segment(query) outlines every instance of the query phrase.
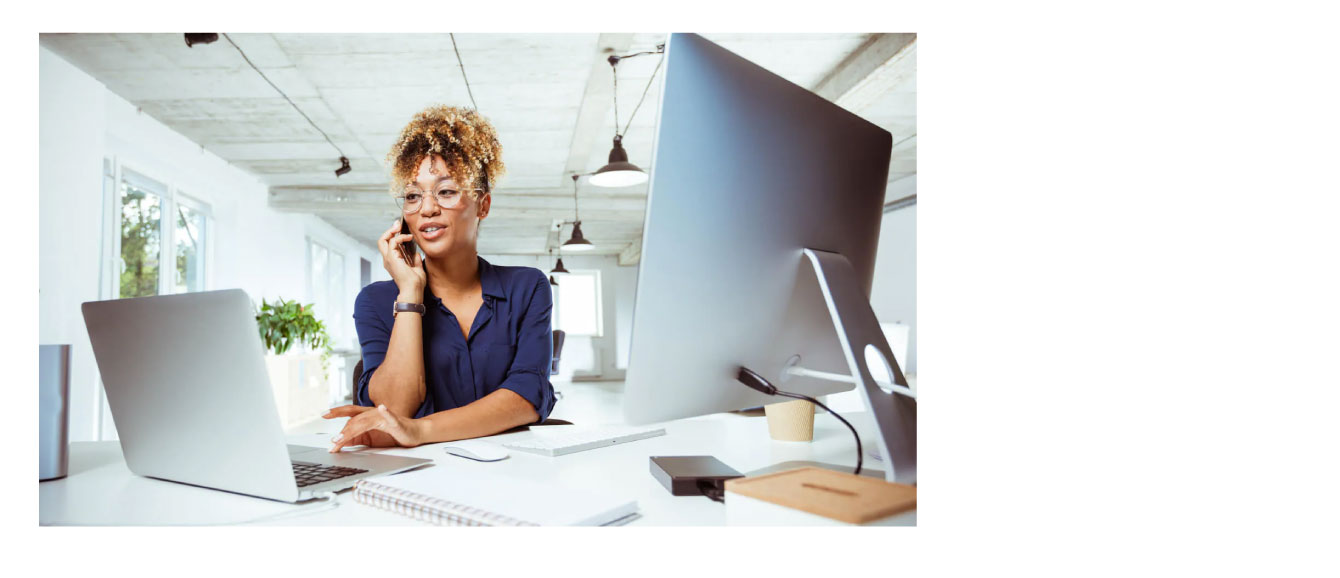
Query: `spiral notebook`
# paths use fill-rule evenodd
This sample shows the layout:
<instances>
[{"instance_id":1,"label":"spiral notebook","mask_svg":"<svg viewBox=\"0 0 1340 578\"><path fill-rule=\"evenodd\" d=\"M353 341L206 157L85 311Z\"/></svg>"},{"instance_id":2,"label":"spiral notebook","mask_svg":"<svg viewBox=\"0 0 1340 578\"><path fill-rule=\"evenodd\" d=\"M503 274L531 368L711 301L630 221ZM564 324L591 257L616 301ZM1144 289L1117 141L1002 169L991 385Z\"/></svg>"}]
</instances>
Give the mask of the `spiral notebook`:
<instances>
[{"instance_id":1,"label":"spiral notebook","mask_svg":"<svg viewBox=\"0 0 1340 578\"><path fill-rule=\"evenodd\" d=\"M353 496L355 501L426 522L441 525L486 526L594 526L623 524L636 517L637 505L635 500L540 483L526 479L495 474L467 473L432 467L397 475L361 480L354 487Z\"/></svg>"}]
</instances>

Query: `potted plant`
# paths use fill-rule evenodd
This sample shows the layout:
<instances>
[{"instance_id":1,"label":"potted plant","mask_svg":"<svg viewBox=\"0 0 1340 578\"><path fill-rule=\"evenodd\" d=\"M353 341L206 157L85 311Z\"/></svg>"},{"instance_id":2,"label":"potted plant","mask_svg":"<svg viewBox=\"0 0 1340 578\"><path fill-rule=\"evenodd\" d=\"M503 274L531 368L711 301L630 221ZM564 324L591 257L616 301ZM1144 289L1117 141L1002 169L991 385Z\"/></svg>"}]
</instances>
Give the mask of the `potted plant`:
<instances>
[{"instance_id":1,"label":"potted plant","mask_svg":"<svg viewBox=\"0 0 1340 578\"><path fill-rule=\"evenodd\" d=\"M316 417L326 410L329 392L326 383L331 347L331 339L323 322L314 315L312 305L281 298L272 303L262 300L255 317L264 346L271 353L267 358L267 364L281 420L286 428Z\"/></svg>"}]
</instances>

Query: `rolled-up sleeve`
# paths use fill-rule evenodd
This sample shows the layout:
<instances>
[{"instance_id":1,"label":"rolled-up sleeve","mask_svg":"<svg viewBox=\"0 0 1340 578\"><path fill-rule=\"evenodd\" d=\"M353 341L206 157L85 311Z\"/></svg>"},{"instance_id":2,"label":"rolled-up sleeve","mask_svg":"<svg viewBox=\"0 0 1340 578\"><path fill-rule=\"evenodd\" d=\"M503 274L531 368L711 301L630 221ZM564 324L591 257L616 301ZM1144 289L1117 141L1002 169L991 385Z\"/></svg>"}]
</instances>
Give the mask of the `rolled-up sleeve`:
<instances>
[{"instance_id":1,"label":"rolled-up sleeve","mask_svg":"<svg viewBox=\"0 0 1340 578\"><path fill-rule=\"evenodd\" d=\"M353 317L360 344L363 367L354 392L354 400L357 405L370 407L374 405L369 394L369 386L371 378L375 371L384 361L391 336L391 328L385 316L378 311L378 300L374 294L373 286L369 285L356 298ZM418 418L431 413L432 405L428 395L423 401L413 417ZM390 304L385 304L384 309L390 310Z\"/></svg>"},{"instance_id":2,"label":"rolled-up sleeve","mask_svg":"<svg viewBox=\"0 0 1340 578\"><path fill-rule=\"evenodd\" d=\"M551 324L552 294L547 278L536 269L539 278L518 323L519 331L515 356L504 380L498 388L513 391L531 403L539 416L538 422L546 419L553 409L555 402L554 392L549 379L552 356L552 328Z\"/></svg>"}]
</instances>

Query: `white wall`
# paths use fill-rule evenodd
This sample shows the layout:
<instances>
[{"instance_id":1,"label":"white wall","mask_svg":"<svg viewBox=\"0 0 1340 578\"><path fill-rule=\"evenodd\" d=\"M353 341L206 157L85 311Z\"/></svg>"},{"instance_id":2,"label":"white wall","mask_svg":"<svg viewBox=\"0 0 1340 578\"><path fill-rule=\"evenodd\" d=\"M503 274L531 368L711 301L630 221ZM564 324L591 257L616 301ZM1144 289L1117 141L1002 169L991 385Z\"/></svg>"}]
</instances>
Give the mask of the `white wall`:
<instances>
[{"instance_id":1,"label":"white wall","mask_svg":"<svg viewBox=\"0 0 1340 578\"><path fill-rule=\"evenodd\" d=\"M905 374L917 373L916 249L916 224L917 206L913 205L884 215L881 227L877 258L871 295L871 303L877 317L883 322L898 322L910 325L907 367L902 368ZM916 193L916 177L912 176L895 182L887 199L895 199Z\"/></svg>"},{"instance_id":2,"label":"white wall","mask_svg":"<svg viewBox=\"0 0 1340 578\"><path fill-rule=\"evenodd\" d=\"M39 190L40 235L51 242L40 242L39 305L40 343L71 343L71 441L80 441L115 435L100 413L97 372L80 311L81 302L99 299L99 276L114 274L100 271L104 234L102 223L102 158L112 156L125 166L210 204L213 221L207 289L242 288L256 301L280 297L312 301L307 285L306 237L312 237L344 255L346 307L341 326L330 329L341 338L336 346L357 346L351 316L353 300L359 288L359 256L374 262L373 280L388 278L374 247L363 245L313 215L277 212L267 206L268 188L255 177L233 166L152 118L46 48L40 48L40 109Z\"/></svg>"},{"instance_id":3,"label":"white wall","mask_svg":"<svg viewBox=\"0 0 1340 578\"><path fill-rule=\"evenodd\" d=\"M601 271L603 336L594 338L567 336L560 364L559 380L575 377L580 380L623 380L627 364L627 353L637 267L618 267L616 256L582 255L563 255L564 265L569 270L596 269ZM533 267L547 272L553 268L552 259L548 256L498 255L483 255L492 264ZM487 228L483 228L480 235L488 235ZM562 280L560 275L557 279L561 288Z\"/></svg>"},{"instance_id":4,"label":"white wall","mask_svg":"<svg viewBox=\"0 0 1340 578\"><path fill-rule=\"evenodd\" d=\"M80 303L99 298L102 165L105 153L106 91L101 85L42 47L39 62L39 238L35 242L39 248L39 343L44 344L71 344L70 391L70 440L96 439L98 387L91 346L83 325Z\"/></svg>"}]
</instances>

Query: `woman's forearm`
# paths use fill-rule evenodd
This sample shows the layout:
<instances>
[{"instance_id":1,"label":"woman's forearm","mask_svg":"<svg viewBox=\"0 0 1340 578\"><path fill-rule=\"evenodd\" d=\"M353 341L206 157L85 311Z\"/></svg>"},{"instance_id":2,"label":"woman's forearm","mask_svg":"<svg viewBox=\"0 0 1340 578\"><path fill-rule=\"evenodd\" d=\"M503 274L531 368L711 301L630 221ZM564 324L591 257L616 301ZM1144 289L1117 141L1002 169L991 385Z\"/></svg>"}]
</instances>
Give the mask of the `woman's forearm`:
<instances>
[{"instance_id":1,"label":"woman's forearm","mask_svg":"<svg viewBox=\"0 0 1340 578\"><path fill-rule=\"evenodd\" d=\"M509 389L499 389L468 405L435 413L422 419L422 443L433 443L480 437L495 434L522 425L532 424L539 419L539 415L529 401Z\"/></svg>"},{"instance_id":2,"label":"woman's forearm","mask_svg":"<svg viewBox=\"0 0 1340 578\"><path fill-rule=\"evenodd\" d=\"M423 358L422 316L411 312L396 315L385 358L374 372L369 382L368 394L374 405L384 405L398 415L412 417L424 400L426 393L426 385ZM403 302L423 303L422 292L408 293L402 291L397 300Z\"/></svg>"}]
</instances>

